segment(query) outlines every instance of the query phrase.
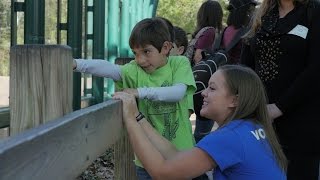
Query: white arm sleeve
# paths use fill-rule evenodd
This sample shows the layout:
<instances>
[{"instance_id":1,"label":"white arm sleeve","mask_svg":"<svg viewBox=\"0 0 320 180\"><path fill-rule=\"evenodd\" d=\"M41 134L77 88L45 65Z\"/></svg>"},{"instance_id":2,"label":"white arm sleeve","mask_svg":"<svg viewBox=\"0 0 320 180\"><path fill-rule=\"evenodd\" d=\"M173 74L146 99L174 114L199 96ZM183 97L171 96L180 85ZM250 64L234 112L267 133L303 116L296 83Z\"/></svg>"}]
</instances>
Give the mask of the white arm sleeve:
<instances>
[{"instance_id":1,"label":"white arm sleeve","mask_svg":"<svg viewBox=\"0 0 320 180\"><path fill-rule=\"evenodd\" d=\"M152 87L148 88L148 87L141 88L137 88L139 96L139 99L149 99L155 101L173 102L177 102L179 101L185 96L187 88L187 85L180 83L167 87Z\"/></svg>"},{"instance_id":2,"label":"white arm sleeve","mask_svg":"<svg viewBox=\"0 0 320 180\"><path fill-rule=\"evenodd\" d=\"M84 73L88 73L93 75L101 77L110 78L116 81L121 80L121 70L119 65L113 64L105 60L91 59L93 60L75 59L77 65L75 71Z\"/></svg>"}]
</instances>

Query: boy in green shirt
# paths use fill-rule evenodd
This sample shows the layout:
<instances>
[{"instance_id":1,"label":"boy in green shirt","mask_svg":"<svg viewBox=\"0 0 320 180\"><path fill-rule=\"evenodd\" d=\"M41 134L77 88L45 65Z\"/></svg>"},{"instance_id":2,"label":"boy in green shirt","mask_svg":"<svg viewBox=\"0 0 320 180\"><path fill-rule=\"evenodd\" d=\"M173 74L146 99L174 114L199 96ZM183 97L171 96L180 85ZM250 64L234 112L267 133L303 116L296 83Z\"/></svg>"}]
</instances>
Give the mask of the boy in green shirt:
<instances>
[{"instance_id":1,"label":"boy in green shirt","mask_svg":"<svg viewBox=\"0 0 320 180\"><path fill-rule=\"evenodd\" d=\"M117 89L133 94L137 99L139 109L159 133L170 141L179 149L189 149L194 146L194 143L189 115L189 109L194 106L190 100L196 88L193 75L190 64L187 58L183 56L168 56L172 47L170 31L164 20L157 18L148 18L137 23L131 33L129 43L132 50L135 55L135 59L129 63L121 66L110 63L108 61L96 60L82 60L78 59L74 61L74 68L78 71L104 77L112 78L116 83ZM140 162L136 160L138 179L151 179L151 177L145 178L147 174Z\"/></svg>"}]
</instances>

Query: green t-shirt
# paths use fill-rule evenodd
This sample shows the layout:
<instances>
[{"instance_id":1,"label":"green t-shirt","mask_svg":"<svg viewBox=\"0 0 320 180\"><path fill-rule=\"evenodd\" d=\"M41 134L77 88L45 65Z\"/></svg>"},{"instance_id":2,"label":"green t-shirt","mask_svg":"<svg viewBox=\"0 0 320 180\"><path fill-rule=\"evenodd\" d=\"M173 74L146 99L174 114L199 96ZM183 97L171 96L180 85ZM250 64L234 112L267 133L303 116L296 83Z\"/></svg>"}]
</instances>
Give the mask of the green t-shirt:
<instances>
[{"instance_id":1,"label":"green t-shirt","mask_svg":"<svg viewBox=\"0 0 320 180\"><path fill-rule=\"evenodd\" d=\"M121 66L121 72L122 80L115 83L118 90L126 88L153 87L165 87L180 83L187 85L187 89L186 94L183 99L178 102L171 102L153 101L146 99L140 99L137 101L139 110L146 116L146 118L157 131L164 137L173 143L179 150L188 149L194 146L194 141L192 133L191 123L189 119L189 109L193 110L193 95L196 89L195 83L190 64L187 58L183 56L169 56L167 64L148 75L140 66L138 66L134 60L127 64ZM142 166L140 162L136 161L136 165Z\"/></svg>"}]
</instances>

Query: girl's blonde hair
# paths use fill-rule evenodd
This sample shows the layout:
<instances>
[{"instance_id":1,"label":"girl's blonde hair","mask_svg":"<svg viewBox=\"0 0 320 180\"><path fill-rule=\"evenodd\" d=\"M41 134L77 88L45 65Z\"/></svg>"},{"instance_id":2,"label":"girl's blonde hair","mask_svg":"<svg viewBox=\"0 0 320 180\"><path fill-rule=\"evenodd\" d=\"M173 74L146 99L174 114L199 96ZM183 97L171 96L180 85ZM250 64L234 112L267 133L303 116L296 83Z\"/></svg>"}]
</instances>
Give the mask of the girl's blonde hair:
<instances>
[{"instance_id":1,"label":"girl's blonde hair","mask_svg":"<svg viewBox=\"0 0 320 180\"><path fill-rule=\"evenodd\" d=\"M287 161L285 156L279 143L275 132L272 126L272 123L268 116L266 104L267 104L267 98L265 92L264 86L262 82L258 76L252 69L238 65L224 65L219 68L219 72L220 70L224 76L227 88L230 94L237 96L237 102L238 104L234 111L231 115L224 123L221 127L222 127L229 122L235 119L241 119L245 120L252 121L256 124L261 125L263 128L267 137L273 153L277 161L279 166L286 172L287 166Z\"/></svg>"}]
</instances>

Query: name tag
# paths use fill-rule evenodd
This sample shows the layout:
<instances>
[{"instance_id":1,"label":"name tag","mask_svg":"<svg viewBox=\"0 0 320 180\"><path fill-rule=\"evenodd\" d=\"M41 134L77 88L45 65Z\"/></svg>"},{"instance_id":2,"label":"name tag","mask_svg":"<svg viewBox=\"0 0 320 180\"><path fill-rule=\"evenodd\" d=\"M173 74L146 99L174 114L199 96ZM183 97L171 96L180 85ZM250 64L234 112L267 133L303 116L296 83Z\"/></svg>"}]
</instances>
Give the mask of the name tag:
<instances>
[{"instance_id":1,"label":"name tag","mask_svg":"<svg viewBox=\"0 0 320 180\"><path fill-rule=\"evenodd\" d=\"M289 32L287 33L290 34L295 35L300 37L306 39L306 37L308 33L308 28L304 26L300 25L298 25Z\"/></svg>"}]
</instances>

